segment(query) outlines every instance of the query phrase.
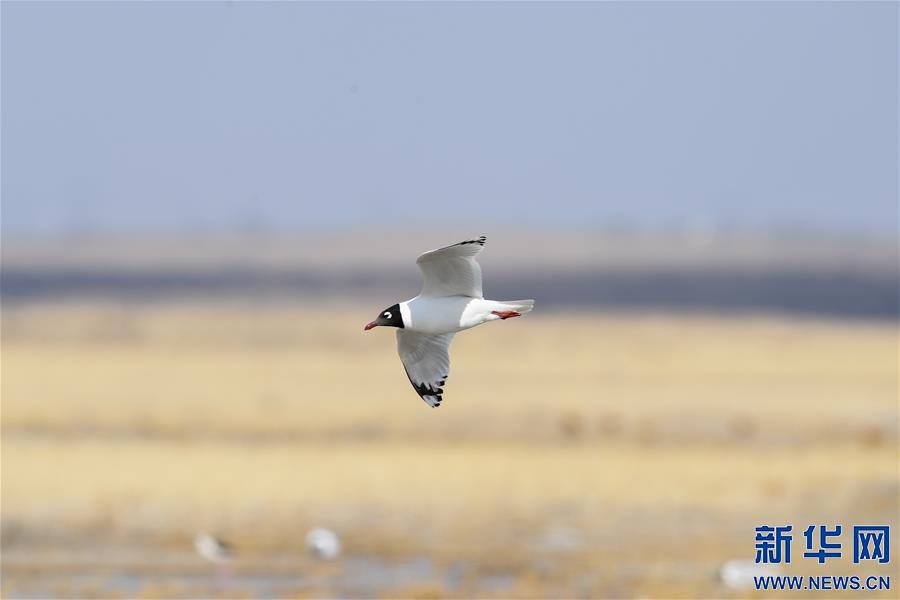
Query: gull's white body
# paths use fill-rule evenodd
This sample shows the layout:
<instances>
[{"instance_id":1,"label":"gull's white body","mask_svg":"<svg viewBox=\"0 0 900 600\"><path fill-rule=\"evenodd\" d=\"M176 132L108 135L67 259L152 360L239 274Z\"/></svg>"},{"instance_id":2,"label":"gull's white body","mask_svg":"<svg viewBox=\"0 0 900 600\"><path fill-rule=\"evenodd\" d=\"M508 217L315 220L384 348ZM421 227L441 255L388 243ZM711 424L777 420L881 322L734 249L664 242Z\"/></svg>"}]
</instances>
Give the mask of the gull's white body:
<instances>
[{"instance_id":1,"label":"gull's white body","mask_svg":"<svg viewBox=\"0 0 900 600\"><path fill-rule=\"evenodd\" d=\"M422 292L414 298L397 304L399 315L395 315L395 306L383 312L379 319L367 325L366 329L384 325L398 327L397 334L398 351L408 377L417 393L432 407L438 407L442 399L443 388L450 371L449 346L455 333L492 321L525 315L533 309L534 300L498 301L484 299L482 289L482 273L475 257L482 251L485 241L484 236L421 254L417 260L423 277Z\"/></svg>"},{"instance_id":2,"label":"gull's white body","mask_svg":"<svg viewBox=\"0 0 900 600\"><path fill-rule=\"evenodd\" d=\"M513 305L495 301L463 296L433 297L421 295L399 304L406 331L433 334L455 333L491 321L501 318L492 312L514 310Z\"/></svg>"}]
</instances>

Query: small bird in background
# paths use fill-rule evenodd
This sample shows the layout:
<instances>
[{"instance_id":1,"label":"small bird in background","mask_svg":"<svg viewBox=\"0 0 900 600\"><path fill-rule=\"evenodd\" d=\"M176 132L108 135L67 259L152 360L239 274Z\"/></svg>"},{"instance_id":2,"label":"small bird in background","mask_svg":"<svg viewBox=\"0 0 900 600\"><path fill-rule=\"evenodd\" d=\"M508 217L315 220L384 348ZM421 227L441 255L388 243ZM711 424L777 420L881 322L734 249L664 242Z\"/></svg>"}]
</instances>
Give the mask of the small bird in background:
<instances>
[{"instance_id":1,"label":"small bird in background","mask_svg":"<svg viewBox=\"0 0 900 600\"><path fill-rule=\"evenodd\" d=\"M305 538L307 550L315 557L323 560L331 560L336 558L340 555L341 549L341 544L337 535L333 532L324 528L313 528L307 534Z\"/></svg>"},{"instance_id":2,"label":"small bird in background","mask_svg":"<svg viewBox=\"0 0 900 600\"><path fill-rule=\"evenodd\" d=\"M230 576L230 566L233 556L233 552L229 544L207 532L198 532L194 539L194 543L195 549L200 556L214 564L216 567L216 579L220 587L227 587Z\"/></svg>"},{"instance_id":3,"label":"small bird in background","mask_svg":"<svg viewBox=\"0 0 900 600\"><path fill-rule=\"evenodd\" d=\"M194 547L199 555L209 561L217 564L228 563L232 558L232 549L227 543L207 532L198 532L194 539Z\"/></svg>"},{"instance_id":4,"label":"small bird in background","mask_svg":"<svg viewBox=\"0 0 900 600\"><path fill-rule=\"evenodd\" d=\"M443 387L450 372L449 345L455 333L489 322L521 316L533 310L534 300L497 301L484 299L482 289L482 271L475 258L483 249L487 238L484 236L421 254L416 261L423 275L423 286L419 295L409 300L395 304L383 310L376 319L365 326L366 331L379 326L397 327L398 352L410 382L421 398L431 407L438 407L442 401Z\"/></svg>"},{"instance_id":5,"label":"small bird in background","mask_svg":"<svg viewBox=\"0 0 900 600\"><path fill-rule=\"evenodd\" d=\"M729 588L737 590L744 590L754 588L756 578L780 575L780 568L776 565L764 563L758 564L753 561L735 559L737 560L730 560L723 564L719 571L719 579L722 584Z\"/></svg>"}]
</instances>

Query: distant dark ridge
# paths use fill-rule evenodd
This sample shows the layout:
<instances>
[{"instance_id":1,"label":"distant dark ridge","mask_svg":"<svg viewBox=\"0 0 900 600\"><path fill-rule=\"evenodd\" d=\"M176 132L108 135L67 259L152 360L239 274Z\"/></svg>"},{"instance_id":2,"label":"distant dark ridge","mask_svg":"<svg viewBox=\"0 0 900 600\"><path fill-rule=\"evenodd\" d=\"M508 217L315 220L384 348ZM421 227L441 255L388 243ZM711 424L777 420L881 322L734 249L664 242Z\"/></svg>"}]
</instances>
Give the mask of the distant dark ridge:
<instances>
[{"instance_id":1,"label":"distant dark ridge","mask_svg":"<svg viewBox=\"0 0 900 600\"><path fill-rule=\"evenodd\" d=\"M735 270L687 268L671 269L610 269L575 272L546 272L501 276L493 275L485 282L488 296L499 299L535 298L541 307L604 307L633 309L708 310L728 312L770 311L824 316L890 319L900 318L900 285L896 274L880 271L841 269L785 269ZM96 298L127 302L143 302L186 298L297 299L344 296L350 301L376 297L382 301L410 297L419 290L416 274L402 275L395 272L231 269L192 271L174 270L142 271L71 269L64 270L7 268L0 272L0 296L4 302L17 303Z\"/></svg>"}]
</instances>

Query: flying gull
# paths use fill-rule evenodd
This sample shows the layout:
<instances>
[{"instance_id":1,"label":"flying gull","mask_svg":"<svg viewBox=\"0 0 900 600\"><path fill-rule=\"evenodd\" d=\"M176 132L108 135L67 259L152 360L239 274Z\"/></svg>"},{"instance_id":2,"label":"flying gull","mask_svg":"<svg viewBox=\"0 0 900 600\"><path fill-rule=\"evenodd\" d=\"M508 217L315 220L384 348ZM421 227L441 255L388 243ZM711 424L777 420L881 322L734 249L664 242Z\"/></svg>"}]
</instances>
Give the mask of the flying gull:
<instances>
[{"instance_id":1,"label":"flying gull","mask_svg":"<svg viewBox=\"0 0 900 600\"><path fill-rule=\"evenodd\" d=\"M419 396L431 407L438 407L442 401L443 387L450 372L449 345L455 333L492 321L521 316L533 310L534 300L493 301L484 299L482 289L482 271L475 258L483 249L486 238L482 237L423 253L416 261L423 275L423 286L419 295L409 300L395 304L383 310L376 319L365 326L366 331L379 326L397 327L398 352L408 377Z\"/></svg>"}]
</instances>

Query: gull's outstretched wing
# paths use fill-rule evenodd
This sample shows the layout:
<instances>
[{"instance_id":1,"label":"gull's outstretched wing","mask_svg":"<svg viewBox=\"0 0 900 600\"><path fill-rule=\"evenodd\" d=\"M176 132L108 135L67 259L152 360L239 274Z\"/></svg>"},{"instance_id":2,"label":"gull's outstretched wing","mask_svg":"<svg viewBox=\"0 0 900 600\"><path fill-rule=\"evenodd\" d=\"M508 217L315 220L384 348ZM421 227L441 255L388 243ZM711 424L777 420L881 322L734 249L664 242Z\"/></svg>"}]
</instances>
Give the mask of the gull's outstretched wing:
<instances>
[{"instance_id":1,"label":"gull's outstretched wing","mask_svg":"<svg viewBox=\"0 0 900 600\"><path fill-rule=\"evenodd\" d=\"M475 298L483 298L481 266L476 262L476 257L482 250L487 238L483 236L477 239L464 241L453 245L424 253L416 261L423 275L423 286L420 295L433 297L452 296L467 296Z\"/></svg>"},{"instance_id":2,"label":"gull's outstretched wing","mask_svg":"<svg viewBox=\"0 0 900 600\"><path fill-rule=\"evenodd\" d=\"M442 399L443 387L450 371L450 362L448 349L454 333L432 335L397 329L398 352L408 377L414 388L421 398L432 407L438 407Z\"/></svg>"}]
</instances>

